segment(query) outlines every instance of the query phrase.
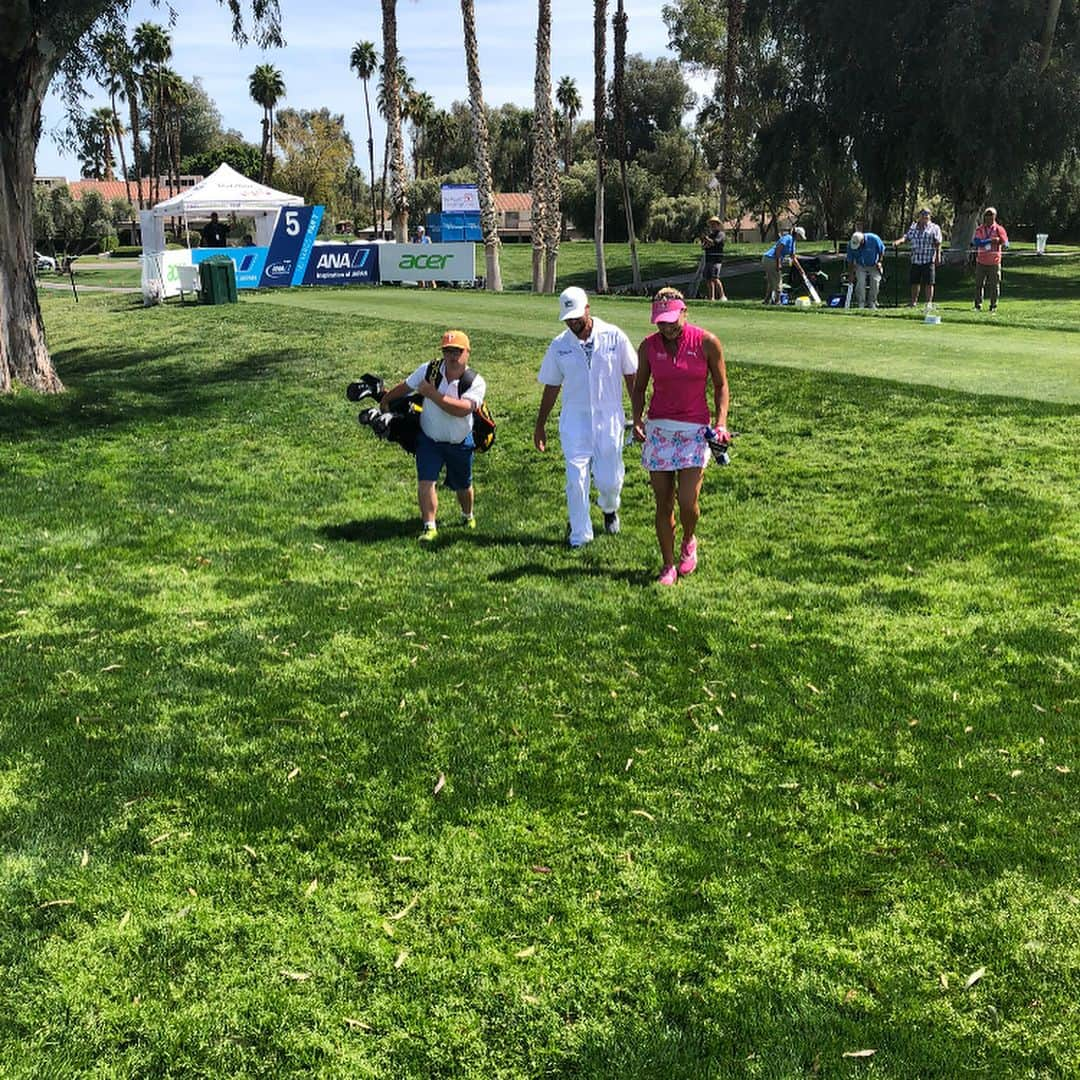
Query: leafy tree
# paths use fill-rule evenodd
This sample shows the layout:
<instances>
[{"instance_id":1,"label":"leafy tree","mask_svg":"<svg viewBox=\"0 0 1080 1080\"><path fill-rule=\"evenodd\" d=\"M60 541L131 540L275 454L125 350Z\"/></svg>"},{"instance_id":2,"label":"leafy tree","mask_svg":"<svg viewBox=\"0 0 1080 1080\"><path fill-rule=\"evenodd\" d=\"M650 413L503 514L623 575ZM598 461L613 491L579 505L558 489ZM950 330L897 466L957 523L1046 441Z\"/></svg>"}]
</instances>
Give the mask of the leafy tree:
<instances>
[{"instance_id":1,"label":"leafy tree","mask_svg":"<svg viewBox=\"0 0 1080 1080\"><path fill-rule=\"evenodd\" d=\"M564 173L568 173L572 164L573 148L574 121L582 109L582 102L574 79L570 76L563 76L560 80L556 92L556 99L562 111L564 150L563 157Z\"/></svg>"},{"instance_id":2,"label":"leafy tree","mask_svg":"<svg viewBox=\"0 0 1080 1080\"><path fill-rule=\"evenodd\" d=\"M696 96L690 88L677 61L665 58L647 60L636 54L626 57L624 78L625 94L625 135L629 157L633 158L639 153L654 149L660 133L681 128L683 116L696 105Z\"/></svg>"},{"instance_id":3,"label":"leafy tree","mask_svg":"<svg viewBox=\"0 0 1080 1080\"><path fill-rule=\"evenodd\" d=\"M190 80L184 79L184 92L176 122L179 127L181 160L193 154L200 154L215 144L221 137L221 113L210 97L202 83L202 79L196 78Z\"/></svg>"},{"instance_id":4,"label":"leafy tree","mask_svg":"<svg viewBox=\"0 0 1080 1080\"><path fill-rule=\"evenodd\" d=\"M413 175L418 178L422 175L423 160L422 155L423 135L435 111L434 99L426 92L413 91L406 100L403 118L411 123L413 131Z\"/></svg>"},{"instance_id":5,"label":"leafy tree","mask_svg":"<svg viewBox=\"0 0 1080 1080\"><path fill-rule=\"evenodd\" d=\"M595 164L587 159L577 163L563 182L562 205L568 217L583 234L595 234L595 210L597 203L595 189ZM659 195L653 179L647 171L636 163L628 163L627 184L635 224L644 234L649 230L653 204ZM603 230L604 236L616 242L626 242L628 238L620 177L616 172L609 172L606 177L607 188L603 205L607 216Z\"/></svg>"},{"instance_id":6,"label":"leafy tree","mask_svg":"<svg viewBox=\"0 0 1080 1080\"><path fill-rule=\"evenodd\" d=\"M183 159L181 164L183 174L208 176L224 162L246 177L256 177L260 175L261 159L260 148L239 138L230 138L227 134L218 137L210 147Z\"/></svg>"},{"instance_id":7,"label":"leafy tree","mask_svg":"<svg viewBox=\"0 0 1080 1080\"><path fill-rule=\"evenodd\" d=\"M102 32L120 31L130 3L126 0L27 0L7 14L0 40L0 296L5 297L0 309L0 393L10 390L12 377L33 389L55 393L63 389L49 356L33 276L26 272L33 254L32 239L34 162L44 96L57 73L62 75L65 100L76 102L85 79L99 61L94 48ZM262 46L281 44L277 0L252 0L258 39ZM233 15L234 36L244 38L240 0L226 0Z\"/></svg>"},{"instance_id":8,"label":"leafy tree","mask_svg":"<svg viewBox=\"0 0 1080 1080\"><path fill-rule=\"evenodd\" d=\"M282 154L282 164L277 176L284 190L303 196L307 204L330 204L338 183L348 167L354 163L352 142L345 128L343 115L330 113L329 109L299 110L288 108L279 111L277 121L277 141Z\"/></svg>"}]
</instances>

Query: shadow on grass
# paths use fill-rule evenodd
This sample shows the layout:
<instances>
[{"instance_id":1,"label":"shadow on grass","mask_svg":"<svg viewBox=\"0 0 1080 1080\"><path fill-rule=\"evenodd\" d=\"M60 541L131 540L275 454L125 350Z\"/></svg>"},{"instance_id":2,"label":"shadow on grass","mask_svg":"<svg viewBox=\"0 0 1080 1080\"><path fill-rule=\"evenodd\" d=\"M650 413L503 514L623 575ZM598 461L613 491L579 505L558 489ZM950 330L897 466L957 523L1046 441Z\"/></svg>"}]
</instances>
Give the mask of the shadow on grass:
<instances>
[{"instance_id":1,"label":"shadow on grass","mask_svg":"<svg viewBox=\"0 0 1080 1080\"><path fill-rule=\"evenodd\" d=\"M49 396L25 393L0 411L0 438L56 441L78 438L89 432L183 417L197 418L229 408L222 400L221 387L234 384L263 382L273 373L301 364L308 356L297 349L254 353L205 368L181 359L185 343L180 342L166 359L159 350L117 346L104 361L100 349L74 349L57 354L55 359L68 388L63 395ZM112 375L116 377L98 381L95 375Z\"/></svg>"}]
</instances>

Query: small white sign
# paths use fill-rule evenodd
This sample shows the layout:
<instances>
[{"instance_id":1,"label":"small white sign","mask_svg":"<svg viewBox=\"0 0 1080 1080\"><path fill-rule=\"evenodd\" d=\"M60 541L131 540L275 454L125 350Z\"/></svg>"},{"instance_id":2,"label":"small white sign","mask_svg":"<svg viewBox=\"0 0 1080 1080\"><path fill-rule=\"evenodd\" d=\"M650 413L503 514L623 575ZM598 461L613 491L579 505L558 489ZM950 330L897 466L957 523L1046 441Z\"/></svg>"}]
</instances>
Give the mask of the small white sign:
<instances>
[{"instance_id":1,"label":"small white sign","mask_svg":"<svg viewBox=\"0 0 1080 1080\"><path fill-rule=\"evenodd\" d=\"M480 208L477 189L476 185L441 185L442 209L443 213L468 212L479 212Z\"/></svg>"}]
</instances>

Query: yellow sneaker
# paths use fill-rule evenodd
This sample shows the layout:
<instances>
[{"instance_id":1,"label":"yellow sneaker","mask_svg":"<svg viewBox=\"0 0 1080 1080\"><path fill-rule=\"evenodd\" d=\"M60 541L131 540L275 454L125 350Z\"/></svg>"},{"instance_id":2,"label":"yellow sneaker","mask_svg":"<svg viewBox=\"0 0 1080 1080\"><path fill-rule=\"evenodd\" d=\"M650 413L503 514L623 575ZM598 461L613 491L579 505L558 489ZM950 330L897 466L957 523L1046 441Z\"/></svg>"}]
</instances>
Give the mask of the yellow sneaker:
<instances>
[{"instance_id":1,"label":"yellow sneaker","mask_svg":"<svg viewBox=\"0 0 1080 1080\"><path fill-rule=\"evenodd\" d=\"M471 515L467 516L463 514L461 519L461 523L464 528L471 530L475 530L477 526L475 516Z\"/></svg>"},{"instance_id":2,"label":"yellow sneaker","mask_svg":"<svg viewBox=\"0 0 1080 1080\"><path fill-rule=\"evenodd\" d=\"M426 526L418 538L419 543L425 544L434 542L437 538L438 534L437 529L433 526L429 527Z\"/></svg>"}]
</instances>

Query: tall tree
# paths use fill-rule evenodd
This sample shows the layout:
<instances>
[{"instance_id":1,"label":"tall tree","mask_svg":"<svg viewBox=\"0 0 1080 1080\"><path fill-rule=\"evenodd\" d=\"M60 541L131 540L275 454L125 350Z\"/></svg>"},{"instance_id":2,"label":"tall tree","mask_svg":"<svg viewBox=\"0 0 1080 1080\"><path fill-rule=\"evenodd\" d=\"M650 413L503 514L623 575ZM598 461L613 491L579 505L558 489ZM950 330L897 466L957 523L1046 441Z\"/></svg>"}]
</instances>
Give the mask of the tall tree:
<instances>
[{"instance_id":1,"label":"tall tree","mask_svg":"<svg viewBox=\"0 0 1080 1080\"><path fill-rule=\"evenodd\" d=\"M501 292L502 288L498 233L491 173L489 136L480 75L473 0L461 0L470 103L472 118L475 162L483 239L485 250L486 287L488 291Z\"/></svg>"},{"instance_id":2,"label":"tall tree","mask_svg":"<svg viewBox=\"0 0 1080 1080\"><path fill-rule=\"evenodd\" d=\"M188 101L188 84L173 70L166 68L159 73L159 83L161 118L161 141L166 172L170 186L174 192L179 189L180 165L180 147L184 110Z\"/></svg>"},{"instance_id":3,"label":"tall tree","mask_svg":"<svg viewBox=\"0 0 1080 1080\"><path fill-rule=\"evenodd\" d=\"M353 160L352 142L345 128L343 114L333 114L326 108L315 110L298 110L287 108L279 111L277 121L277 137L282 156L282 163L277 173L284 189L302 196L308 204L327 204L332 202L338 186Z\"/></svg>"},{"instance_id":4,"label":"tall tree","mask_svg":"<svg viewBox=\"0 0 1080 1080\"><path fill-rule=\"evenodd\" d=\"M393 233L395 240L400 243L407 242L408 218L408 207L400 100L398 82L398 52L397 43L396 0L381 0L383 40L383 85L385 101L391 188Z\"/></svg>"},{"instance_id":5,"label":"tall tree","mask_svg":"<svg viewBox=\"0 0 1080 1080\"><path fill-rule=\"evenodd\" d=\"M429 93L412 91L405 102L404 116L411 124L413 131L413 170L415 179L421 179L423 163L422 154L424 134L435 112L434 100Z\"/></svg>"},{"instance_id":6,"label":"tall tree","mask_svg":"<svg viewBox=\"0 0 1080 1080\"><path fill-rule=\"evenodd\" d=\"M534 292L553 293L555 286L559 239L559 180L551 79L551 0L538 0L538 25L536 43L536 66L534 86L532 192L532 286Z\"/></svg>"},{"instance_id":7,"label":"tall tree","mask_svg":"<svg viewBox=\"0 0 1080 1080\"><path fill-rule=\"evenodd\" d=\"M95 63L93 30L119 30L130 5L126 0L53 0L49 4L38 1L7 6L0 42L0 392L10 391L12 377L38 391L57 392L63 389L49 355L32 269L33 246L32 227L35 152L40 135L43 101L54 76L63 69L66 100L73 101ZM259 45L281 44L279 13L276 0L253 0ZM225 0L233 16L234 36L244 38L241 0Z\"/></svg>"},{"instance_id":8,"label":"tall tree","mask_svg":"<svg viewBox=\"0 0 1080 1080\"><path fill-rule=\"evenodd\" d=\"M274 133L273 109L285 94L285 86L282 73L271 64L259 64L249 76L249 92L251 97L263 110L260 158L260 181L265 184L270 183Z\"/></svg>"},{"instance_id":9,"label":"tall tree","mask_svg":"<svg viewBox=\"0 0 1080 1080\"><path fill-rule=\"evenodd\" d=\"M596 256L597 282L597 292L603 294L608 291L608 286L604 245L604 207L606 167L605 155L606 105L606 32L607 0L594 0L594 134L596 154L596 204L594 228L594 241Z\"/></svg>"},{"instance_id":10,"label":"tall tree","mask_svg":"<svg viewBox=\"0 0 1080 1080\"><path fill-rule=\"evenodd\" d=\"M143 66L144 80L143 94L149 105L149 141L151 192L152 205L160 200L160 163L162 136L162 75L165 63L171 58L172 50L170 36L161 25L150 22L143 22L134 31L134 42L136 61Z\"/></svg>"},{"instance_id":11,"label":"tall tree","mask_svg":"<svg viewBox=\"0 0 1080 1080\"><path fill-rule=\"evenodd\" d=\"M99 38L96 47L102 66L102 76L98 82L108 92L113 119L112 124L121 166L121 170L125 183L128 202L133 204L131 182L128 172L123 136L125 132L117 108L117 99L123 100L126 94L126 78L133 60L130 49L124 35L114 31L103 34Z\"/></svg>"},{"instance_id":12,"label":"tall tree","mask_svg":"<svg viewBox=\"0 0 1080 1080\"><path fill-rule=\"evenodd\" d=\"M568 177L572 163L574 127L574 121L582 109L582 102L574 79L570 76L562 76L556 90L556 99L562 111L564 144L563 163L563 174ZM566 237L566 215L560 209L560 237Z\"/></svg>"},{"instance_id":13,"label":"tall tree","mask_svg":"<svg viewBox=\"0 0 1080 1080\"><path fill-rule=\"evenodd\" d=\"M356 43L351 51L349 64L350 68L362 82L367 123L367 145L369 154L371 215L373 229L377 226L375 192L375 166L373 132L369 93L369 81L374 76L377 66L377 56L374 43L367 41Z\"/></svg>"},{"instance_id":14,"label":"tall tree","mask_svg":"<svg viewBox=\"0 0 1080 1080\"><path fill-rule=\"evenodd\" d=\"M377 109L387 122L384 148L380 198L380 232L385 231L386 208L386 189L391 156L391 138L392 132L389 120L389 94L385 60L380 67L380 76L376 94ZM414 89L414 82L406 70L404 57L399 53L394 64L397 103L399 118L399 135L404 111L404 104ZM404 170L404 152L402 148L402 167Z\"/></svg>"},{"instance_id":15,"label":"tall tree","mask_svg":"<svg viewBox=\"0 0 1080 1080\"><path fill-rule=\"evenodd\" d=\"M627 175L627 147L625 125L625 85L626 43L628 32L628 19L624 6L624 0L617 0L617 10L613 21L614 29L613 101L615 116L617 149L622 195L632 267L632 283L636 291L640 288L641 280L632 206Z\"/></svg>"}]
</instances>

